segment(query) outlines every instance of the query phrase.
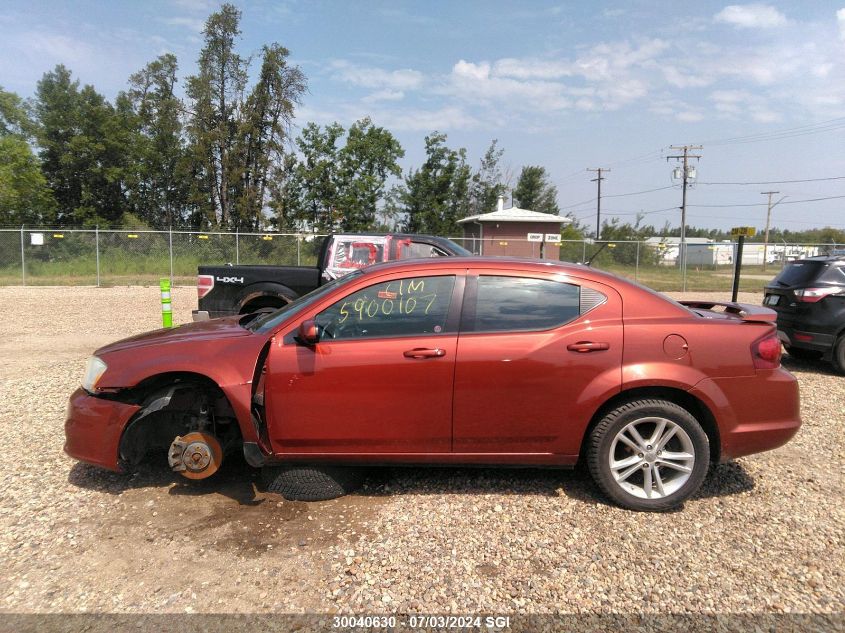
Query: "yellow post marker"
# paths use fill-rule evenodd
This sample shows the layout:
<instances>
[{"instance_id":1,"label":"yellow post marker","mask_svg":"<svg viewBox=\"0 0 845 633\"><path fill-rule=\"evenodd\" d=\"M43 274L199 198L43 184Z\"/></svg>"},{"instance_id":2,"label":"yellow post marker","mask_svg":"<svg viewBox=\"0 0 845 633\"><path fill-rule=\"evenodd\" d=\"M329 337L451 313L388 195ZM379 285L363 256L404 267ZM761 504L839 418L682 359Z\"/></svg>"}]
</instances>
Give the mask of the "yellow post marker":
<instances>
[{"instance_id":1,"label":"yellow post marker","mask_svg":"<svg viewBox=\"0 0 845 633\"><path fill-rule=\"evenodd\" d=\"M169 278L161 278L160 281L161 303L162 313L162 323L164 328L173 328L172 314L171 293L171 284Z\"/></svg>"}]
</instances>

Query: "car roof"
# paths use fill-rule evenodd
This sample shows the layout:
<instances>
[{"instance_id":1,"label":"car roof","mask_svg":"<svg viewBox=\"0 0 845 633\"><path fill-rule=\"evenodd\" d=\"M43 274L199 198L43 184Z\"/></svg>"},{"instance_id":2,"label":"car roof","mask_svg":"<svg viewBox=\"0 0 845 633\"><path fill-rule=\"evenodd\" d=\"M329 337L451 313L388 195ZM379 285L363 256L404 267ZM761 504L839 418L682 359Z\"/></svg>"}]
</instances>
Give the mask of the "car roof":
<instances>
[{"instance_id":1,"label":"car roof","mask_svg":"<svg viewBox=\"0 0 845 633\"><path fill-rule=\"evenodd\" d=\"M359 279L375 276L388 272L408 272L412 274L417 269L430 271L439 269L452 270L456 268L483 269L487 272L493 271L510 272L563 274L603 284L628 297L636 296L639 300L628 303L628 315L633 316L644 315L653 316L657 315L690 314L690 310L669 297L635 281L579 263L516 257L455 256L451 257L425 258L398 260L376 264L361 269L362 274Z\"/></svg>"},{"instance_id":2,"label":"car roof","mask_svg":"<svg viewBox=\"0 0 845 633\"><path fill-rule=\"evenodd\" d=\"M615 275L581 264L552 260L545 260L530 258L495 256L452 256L448 257L404 259L375 264L363 269L366 274L379 274L392 270L412 270L416 268L452 268L459 267L493 269L505 271L519 271L554 272L579 276L588 276L597 280L603 280L607 283L623 281L629 281Z\"/></svg>"}]
</instances>

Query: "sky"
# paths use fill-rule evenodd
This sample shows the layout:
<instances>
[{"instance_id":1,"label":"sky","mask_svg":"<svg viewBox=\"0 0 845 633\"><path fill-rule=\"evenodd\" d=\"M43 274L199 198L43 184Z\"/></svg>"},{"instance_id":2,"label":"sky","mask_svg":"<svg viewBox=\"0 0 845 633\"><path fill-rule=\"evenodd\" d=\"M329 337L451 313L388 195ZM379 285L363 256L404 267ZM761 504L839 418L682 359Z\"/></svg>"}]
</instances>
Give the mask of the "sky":
<instances>
[{"instance_id":1,"label":"sky","mask_svg":"<svg viewBox=\"0 0 845 633\"><path fill-rule=\"evenodd\" d=\"M262 45L277 41L291 51L289 61L305 71L309 87L294 124L339 122L346 126L365 116L391 131L406 150L403 168L418 167L424 160L424 137L436 130L447 134L450 148L464 147L474 168L493 138L505 152L502 162L514 187L522 166L542 165L559 191L559 206L591 230L595 227L596 185L588 168L610 168L602 184L602 217L632 222L643 212L642 224L680 226L681 193L671 146L699 145L696 178L688 192L687 225L706 228L766 225L766 191L773 191L772 226L793 230L830 226L845 229L845 0L738 4L719 2L567 2L439 1L296 2L253 0L233 3L242 11L240 53L257 57ZM128 76L164 52L177 54L181 79L195 72L204 21L221 4L205 0L95 1L5 0L0 23L0 87L30 98L42 74L60 63L111 100L125 88Z\"/></svg>"}]
</instances>

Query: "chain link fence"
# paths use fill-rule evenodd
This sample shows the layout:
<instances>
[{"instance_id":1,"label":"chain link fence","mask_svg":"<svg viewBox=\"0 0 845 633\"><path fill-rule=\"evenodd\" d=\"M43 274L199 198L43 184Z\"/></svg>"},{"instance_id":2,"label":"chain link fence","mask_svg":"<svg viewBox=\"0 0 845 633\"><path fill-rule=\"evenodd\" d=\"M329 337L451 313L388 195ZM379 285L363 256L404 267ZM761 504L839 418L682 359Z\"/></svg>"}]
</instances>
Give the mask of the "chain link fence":
<instances>
[{"instance_id":1,"label":"chain link fence","mask_svg":"<svg viewBox=\"0 0 845 633\"><path fill-rule=\"evenodd\" d=\"M195 285L198 265L236 264L316 266L322 235L303 234L29 228L0 229L0 285L77 285L100 286L157 284L160 278L169 277L174 285ZM677 239L656 237L643 241L619 241L567 240L556 243L494 238L451 238L475 254L550 258L583 263L630 278L661 291L730 291L737 246L732 242L688 242L682 254ZM789 261L803 257L845 252L837 244L775 244L746 243L743 254L741 290L758 291Z\"/></svg>"}]
</instances>

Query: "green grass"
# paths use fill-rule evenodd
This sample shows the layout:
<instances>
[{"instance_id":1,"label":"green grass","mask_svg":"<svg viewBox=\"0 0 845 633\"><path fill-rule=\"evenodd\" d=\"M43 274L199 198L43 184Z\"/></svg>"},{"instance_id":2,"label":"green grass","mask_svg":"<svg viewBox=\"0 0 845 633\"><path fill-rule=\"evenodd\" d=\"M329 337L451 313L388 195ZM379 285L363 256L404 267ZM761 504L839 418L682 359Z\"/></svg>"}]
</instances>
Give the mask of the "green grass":
<instances>
[{"instance_id":1,"label":"green grass","mask_svg":"<svg viewBox=\"0 0 845 633\"><path fill-rule=\"evenodd\" d=\"M663 292L670 291L675 292L683 290L683 278L680 270L673 267L659 267L651 266L638 268L611 264L596 267L637 281L655 290ZM686 286L687 292L731 292L733 281L733 270L730 266L715 268L688 267L687 271ZM764 272L761 266L744 266L741 272L739 291L744 292L762 292L766 284L779 272L779 268L768 267Z\"/></svg>"},{"instance_id":2,"label":"green grass","mask_svg":"<svg viewBox=\"0 0 845 633\"><path fill-rule=\"evenodd\" d=\"M157 285L160 278L170 276L170 261L168 253L138 254L112 249L100 257L100 286ZM97 285L96 260L87 256L75 256L61 260L47 261L27 260L26 285ZM611 261L596 261L594 267L633 279L656 290L678 292L683 288L681 271L674 267L648 265L638 267L619 264ZM686 287L688 292L731 292L734 271L730 266L705 268L690 266L687 271ZM173 259L174 284L194 286L198 265L214 263L201 253L180 254ZM744 292L762 292L763 288L779 271L779 266L775 265L763 270L761 266L744 266L742 272L740 290ZM20 265L0 266L0 286L14 286L22 284ZM243 253L247 263L271 263L285 265L270 258ZM302 265L315 265L315 256L302 252Z\"/></svg>"}]
</instances>

